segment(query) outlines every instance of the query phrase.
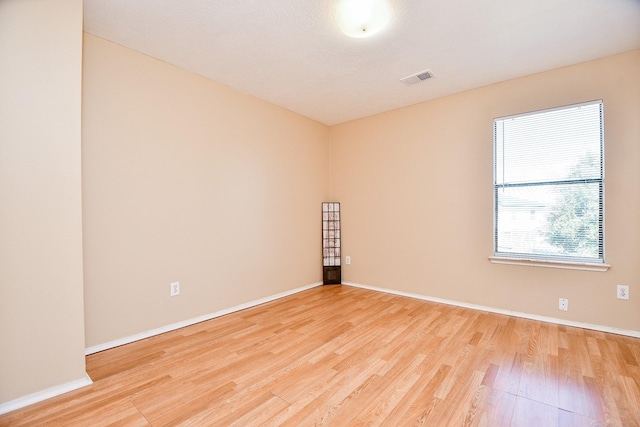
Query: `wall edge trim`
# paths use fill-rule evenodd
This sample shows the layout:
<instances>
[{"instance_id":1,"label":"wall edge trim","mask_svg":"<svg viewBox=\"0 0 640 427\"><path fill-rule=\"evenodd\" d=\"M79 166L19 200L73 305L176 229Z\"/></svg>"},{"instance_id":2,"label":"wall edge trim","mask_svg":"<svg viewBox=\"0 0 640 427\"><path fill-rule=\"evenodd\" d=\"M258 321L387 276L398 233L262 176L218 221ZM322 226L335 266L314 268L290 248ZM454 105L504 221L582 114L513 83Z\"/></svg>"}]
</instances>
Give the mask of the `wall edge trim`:
<instances>
[{"instance_id":1,"label":"wall edge trim","mask_svg":"<svg viewBox=\"0 0 640 427\"><path fill-rule=\"evenodd\" d=\"M127 344L161 334L199 323L259 305L269 302L310 289L314 287L321 286L323 282L316 282L311 284L245 303L236 306L200 316L160 327L129 336L85 348L85 355L89 355L95 353Z\"/></svg>"},{"instance_id":2,"label":"wall edge trim","mask_svg":"<svg viewBox=\"0 0 640 427\"><path fill-rule=\"evenodd\" d=\"M84 377L59 385L48 388L10 401L4 403L0 403L0 415L2 415L13 411L54 397L93 384L93 382L85 371Z\"/></svg>"},{"instance_id":3,"label":"wall edge trim","mask_svg":"<svg viewBox=\"0 0 640 427\"><path fill-rule=\"evenodd\" d=\"M514 311L475 304L427 296L425 295L400 291L385 288L350 282L343 282L344 285L401 296L427 301L455 306L493 313L506 315L549 323L598 331L637 338L640 338L640 331L622 329L600 325L591 324L550 317Z\"/></svg>"}]
</instances>

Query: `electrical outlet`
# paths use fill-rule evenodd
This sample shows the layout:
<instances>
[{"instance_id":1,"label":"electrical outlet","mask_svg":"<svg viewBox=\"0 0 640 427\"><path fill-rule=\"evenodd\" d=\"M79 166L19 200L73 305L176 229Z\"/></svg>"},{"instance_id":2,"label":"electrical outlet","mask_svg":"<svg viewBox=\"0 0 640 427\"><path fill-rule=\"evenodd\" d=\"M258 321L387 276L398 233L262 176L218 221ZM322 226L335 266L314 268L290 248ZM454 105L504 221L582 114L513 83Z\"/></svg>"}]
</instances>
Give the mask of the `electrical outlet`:
<instances>
[{"instance_id":1,"label":"electrical outlet","mask_svg":"<svg viewBox=\"0 0 640 427\"><path fill-rule=\"evenodd\" d=\"M627 285L617 285L617 298L620 299L628 300L629 298L629 286Z\"/></svg>"},{"instance_id":2,"label":"electrical outlet","mask_svg":"<svg viewBox=\"0 0 640 427\"><path fill-rule=\"evenodd\" d=\"M346 265L350 265L351 261L351 260L350 256L346 256L345 259L345 263Z\"/></svg>"},{"instance_id":3,"label":"electrical outlet","mask_svg":"<svg viewBox=\"0 0 640 427\"><path fill-rule=\"evenodd\" d=\"M568 299L564 298L559 298L559 310L562 311L568 311L568 303L569 305Z\"/></svg>"},{"instance_id":4,"label":"electrical outlet","mask_svg":"<svg viewBox=\"0 0 640 427\"><path fill-rule=\"evenodd\" d=\"M170 284L170 296L178 296L180 293L180 283L178 282L173 282L171 283Z\"/></svg>"}]
</instances>

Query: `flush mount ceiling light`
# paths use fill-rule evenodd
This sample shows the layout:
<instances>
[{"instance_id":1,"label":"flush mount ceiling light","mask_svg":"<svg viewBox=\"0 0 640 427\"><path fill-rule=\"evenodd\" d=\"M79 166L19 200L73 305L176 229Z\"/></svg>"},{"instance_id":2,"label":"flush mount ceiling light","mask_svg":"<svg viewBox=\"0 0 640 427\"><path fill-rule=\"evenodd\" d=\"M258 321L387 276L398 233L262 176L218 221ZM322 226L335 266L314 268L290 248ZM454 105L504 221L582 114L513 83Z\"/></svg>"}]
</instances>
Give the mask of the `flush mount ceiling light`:
<instances>
[{"instance_id":1,"label":"flush mount ceiling light","mask_svg":"<svg viewBox=\"0 0 640 427\"><path fill-rule=\"evenodd\" d=\"M386 0L342 0L339 5L338 10L338 15L339 25L343 33L350 37L359 38L368 37L378 32L386 27L390 20L391 16L391 10Z\"/></svg>"}]
</instances>

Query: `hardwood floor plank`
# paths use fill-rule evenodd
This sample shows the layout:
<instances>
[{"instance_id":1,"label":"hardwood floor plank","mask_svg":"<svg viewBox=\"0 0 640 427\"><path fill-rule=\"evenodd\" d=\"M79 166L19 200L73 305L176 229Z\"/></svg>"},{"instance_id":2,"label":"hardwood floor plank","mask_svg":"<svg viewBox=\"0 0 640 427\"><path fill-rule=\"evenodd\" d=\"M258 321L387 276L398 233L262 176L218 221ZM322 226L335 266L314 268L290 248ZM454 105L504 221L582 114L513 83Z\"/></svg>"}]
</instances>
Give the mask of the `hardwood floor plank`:
<instances>
[{"instance_id":1,"label":"hardwood floor plank","mask_svg":"<svg viewBox=\"0 0 640 427\"><path fill-rule=\"evenodd\" d=\"M509 426L513 417L513 413L515 408L516 396L512 394L484 386L480 387L481 392L477 408L477 415L469 423L464 425L487 427L504 426Z\"/></svg>"},{"instance_id":2,"label":"hardwood floor plank","mask_svg":"<svg viewBox=\"0 0 640 427\"><path fill-rule=\"evenodd\" d=\"M522 376L517 394L523 397L557 407L558 405L558 357L551 355L547 352L548 344L548 330L545 324L534 325L530 330L531 334L529 338L527 351L523 367Z\"/></svg>"},{"instance_id":3,"label":"hardwood floor plank","mask_svg":"<svg viewBox=\"0 0 640 427\"><path fill-rule=\"evenodd\" d=\"M495 379L500 368L498 365L491 363L484 376L481 384L489 387L492 387L495 381Z\"/></svg>"},{"instance_id":4,"label":"hardwood floor plank","mask_svg":"<svg viewBox=\"0 0 640 427\"><path fill-rule=\"evenodd\" d=\"M339 418L335 420L339 425L348 424L344 421L350 421L355 418L367 425L378 425L389 416L399 401L401 401L419 379L426 363L426 357L422 354L412 354L408 353L404 358L397 360L395 365L379 379L375 385L369 388L369 395L361 395L359 400L352 403L358 407L363 408L355 416L351 413L347 419L342 422Z\"/></svg>"},{"instance_id":5,"label":"hardwood floor plank","mask_svg":"<svg viewBox=\"0 0 640 427\"><path fill-rule=\"evenodd\" d=\"M631 378L623 376L618 379L622 384L622 392L618 397L617 402L622 423L626 426L640 426L640 417L637 416L640 414L640 391L638 390L636 382Z\"/></svg>"},{"instance_id":6,"label":"hardwood floor plank","mask_svg":"<svg viewBox=\"0 0 640 427\"><path fill-rule=\"evenodd\" d=\"M604 422L607 418L605 412L604 397L595 379L591 377L583 376L584 391L588 404L588 412L587 417Z\"/></svg>"},{"instance_id":7,"label":"hardwood floor plank","mask_svg":"<svg viewBox=\"0 0 640 427\"><path fill-rule=\"evenodd\" d=\"M602 421L590 419L584 415L578 414L568 411L560 410L558 416L558 425L562 427L584 427L588 426L591 427L602 426L606 426Z\"/></svg>"},{"instance_id":8,"label":"hardwood floor plank","mask_svg":"<svg viewBox=\"0 0 640 427\"><path fill-rule=\"evenodd\" d=\"M482 392L481 383L485 372L473 371L467 375L459 376L454 388L449 397L443 401L440 407L441 412L437 420L444 425L469 425L477 418L479 410L478 405L481 398L478 394Z\"/></svg>"},{"instance_id":9,"label":"hardwood floor plank","mask_svg":"<svg viewBox=\"0 0 640 427\"><path fill-rule=\"evenodd\" d=\"M640 340L632 338L450 306L347 286L333 285L314 288L275 301L88 356L87 371L95 382L85 388L0 416L0 426L172 426L179 425L300 426L315 425L354 426L456 425L483 426L634 426L640 423Z\"/></svg>"},{"instance_id":10,"label":"hardwood floor plank","mask_svg":"<svg viewBox=\"0 0 640 427\"><path fill-rule=\"evenodd\" d=\"M276 379L270 388L272 393L289 403L296 402L312 390L320 388L324 384L328 383L332 377L336 376L337 372L331 368L332 359L328 359L317 363L306 362Z\"/></svg>"},{"instance_id":11,"label":"hardwood floor plank","mask_svg":"<svg viewBox=\"0 0 640 427\"><path fill-rule=\"evenodd\" d=\"M207 409L212 402L222 401L234 395L237 391L237 386L233 381L217 387L209 385L198 385L188 382L181 384L177 384L169 391L165 389L159 390L153 390L134 397L131 401L152 425L176 425ZM188 400L184 400L184 396L189 396Z\"/></svg>"},{"instance_id":12,"label":"hardwood floor plank","mask_svg":"<svg viewBox=\"0 0 640 427\"><path fill-rule=\"evenodd\" d=\"M529 399L522 397L517 397L513 417L510 424L511 427L536 427L540 426L551 427L558 427L559 417L558 408Z\"/></svg>"},{"instance_id":13,"label":"hardwood floor plank","mask_svg":"<svg viewBox=\"0 0 640 427\"><path fill-rule=\"evenodd\" d=\"M447 365L440 365L435 372L429 372L423 375L417 382L415 387L418 390L418 394L411 393L413 397L410 406L402 413L396 413L393 410L389 418L393 415L394 419L399 419L398 425L415 425L413 424L424 425L429 421L431 415L442 400L435 396L436 392L444 381L449 377L452 367Z\"/></svg>"},{"instance_id":14,"label":"hardwood floor plank","mask_svg":"<svg viewBox=\"0 0 640 427\"><path fill-rule=\"evenodd\" d=\"M500 353L491 361L500 367L494 379L493 387L497 389L517 396L520 388L525 358L521 353Z\"/></svg>"},{"instance_id":15,"label":"hardwood floor plank","mask_svg":"<svg viewBox=\"0 0 640 427\"><path fill-rule=\"evenodd\" d=\"M340 404L356 390L365 389L368 384L376 379L376 371L385 363L380 360L371 361L361 369L357 367L337 373L329 382L321 385L303 398L300 402L294 402L291 406L292 411L288 411L289 416L281 423L285 426L297 426L325 424L341 410L346 409ZM283 416L277 416L281 421Z\"/></svg>"},{"instance_id":16,"label":"hardwood floor plank","mask_svg":"<svg viewBox=\"0 0 640 427\"><path fill-rule=\"evenodd\" d=\"M250 426L260 427L264 425L265 421L272 417L272 416L290 405L286 402L276 396L272 396L262 404L253 408L243 416L237 419L237 415L232 415L228 421L224 419L220 420L221 425L227 425L231 427L235 426L238 427L252 427ZM207 420L208 423L211 420Z\"/></svg>"}]
</instances>

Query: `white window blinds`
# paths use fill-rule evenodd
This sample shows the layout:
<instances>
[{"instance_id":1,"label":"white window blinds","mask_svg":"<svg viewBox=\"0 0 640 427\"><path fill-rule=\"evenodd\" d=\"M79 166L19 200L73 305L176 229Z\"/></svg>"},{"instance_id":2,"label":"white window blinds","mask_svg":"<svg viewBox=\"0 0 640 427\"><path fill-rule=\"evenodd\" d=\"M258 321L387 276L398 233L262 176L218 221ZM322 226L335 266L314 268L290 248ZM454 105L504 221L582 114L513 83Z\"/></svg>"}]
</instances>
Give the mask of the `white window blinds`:
<instances>
[{"instance_id":1,"label":"white window blinds","mask_svg":"<svg viewBox=\"0 0 640 427\"><path fill-rule=\"evenodd\" d=\"M582 104L495 119L494 124L494 255L520 258L595 262L604 262L603 105L601 101Z\"/></svg>"}]
</instances>

